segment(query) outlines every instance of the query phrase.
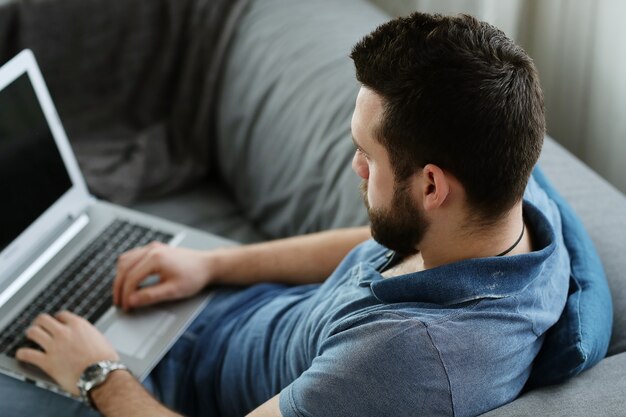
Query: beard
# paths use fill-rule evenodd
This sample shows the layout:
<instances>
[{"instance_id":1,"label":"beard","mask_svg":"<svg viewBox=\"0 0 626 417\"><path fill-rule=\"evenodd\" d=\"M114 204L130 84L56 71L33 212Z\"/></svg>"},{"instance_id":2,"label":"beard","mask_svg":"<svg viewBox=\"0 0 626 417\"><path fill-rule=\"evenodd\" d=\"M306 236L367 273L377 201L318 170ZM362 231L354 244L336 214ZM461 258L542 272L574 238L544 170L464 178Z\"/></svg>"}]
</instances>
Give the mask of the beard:
<instances>
[{"instance_id":1,"label":"beard","mask_svg":"<svg viewBox=\"0 0 626 417\"><path fill-rule=\"evenodd\" d=\"M370 208L367 196L368 185L366 181L362 181L360 188L363 200L367 209L371 225L371 232L374 240L404 257L417 253L419 245L428 229L429 224L422 211L418 209L411 196L406 184L396 183L391 203L389 209L379 208Z\"/></svg>"}]
</instances>

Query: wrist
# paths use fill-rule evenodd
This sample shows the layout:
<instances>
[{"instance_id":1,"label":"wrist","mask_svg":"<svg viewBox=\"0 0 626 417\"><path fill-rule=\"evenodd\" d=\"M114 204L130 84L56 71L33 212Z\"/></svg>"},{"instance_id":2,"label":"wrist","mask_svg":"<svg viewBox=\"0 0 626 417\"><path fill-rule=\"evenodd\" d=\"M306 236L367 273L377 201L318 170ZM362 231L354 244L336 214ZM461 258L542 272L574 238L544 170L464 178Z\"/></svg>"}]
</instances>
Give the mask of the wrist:
<instances>
[{"instance_id":1,"label":"wrist","mask_svg":"<svg viewBox=\"0 0 626 417\"><path fill-rule=\"evenodd\" d=\"M92 390L92 402L99 412L104 416L140 416L181 417L158 402L142 385L130 372L121 371L112 373L109 379L103 384Z\"/></svg>"},{"instance_id":2,"label":"wrist","mask_svg":"<svg viewBox=\"0 0 626 417\"><path fill-rule=\"evenodd\" d=\"M209 272L207 279L207 285L240 285L246 282L238 282L244 275L241 269L246 257L244 253L246 246L235 246L233 247L227 247L219 248L206 252L205 257L207 268Z\"/></svg>"},{"instance_id":3,"label":"wrist","mask_svg":"<svg viewBox=\"0 0 626 417\"><path fill-rule=\"evenodd\" d=\"M108 376L106 380L89 391L89 398L91 403L96 409L101 410L106 407L109 401L113 400L117 397L116 393L122 391L127 384L139 383L128 369L120 369L111 372Z\"/></svg>"},{"instance_id":4,"label":"wrist","mask_svg":"<svg viewBox=\"0 0 626 417\"><path fill-rule=\"evenodd\" d=\"M217 249L208 251L204 253L204 257L205 269L207 272L205 279L205 286L224 284L224 271L226 270L224 258L228 256L228 248L219 248Z\"/></svg>"}]
</instances>

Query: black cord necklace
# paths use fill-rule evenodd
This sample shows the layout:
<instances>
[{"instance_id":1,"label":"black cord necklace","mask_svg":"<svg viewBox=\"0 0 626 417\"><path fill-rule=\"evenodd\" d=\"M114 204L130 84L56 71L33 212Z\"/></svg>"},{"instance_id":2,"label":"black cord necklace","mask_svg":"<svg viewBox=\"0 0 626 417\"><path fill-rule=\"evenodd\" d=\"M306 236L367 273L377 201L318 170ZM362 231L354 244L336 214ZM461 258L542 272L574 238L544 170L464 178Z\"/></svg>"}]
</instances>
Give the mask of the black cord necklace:
<instances>
[{"instance_id":1,"label":"black cord necklace","mask_svg":"<svg viewBox=\"0 0 626 417\"><path fill-rule=\"evenodd\" d=\"M515 243L509 248L503 252L495 256L499 257L502 256L503 256L510 252L519 244L523 237L525 229L525 225L523 222L523 226L522 231L519 237Z\"/></svg>"}]
</instances>

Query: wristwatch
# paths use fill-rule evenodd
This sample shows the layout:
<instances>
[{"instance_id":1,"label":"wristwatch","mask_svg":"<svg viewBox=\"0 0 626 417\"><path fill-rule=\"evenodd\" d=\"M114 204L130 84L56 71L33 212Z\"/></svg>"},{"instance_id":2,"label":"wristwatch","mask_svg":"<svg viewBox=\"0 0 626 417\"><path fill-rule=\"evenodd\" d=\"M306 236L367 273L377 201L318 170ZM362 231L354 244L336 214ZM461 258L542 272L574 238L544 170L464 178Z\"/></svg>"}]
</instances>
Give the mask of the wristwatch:
<instances>
[{"instance_id":1,"label":"wristwatch","mask_svg":"<svg viewBox=\"0 0 626 417\"><path fill-rule=\"evenodd\" d=\"M89 391L105 382L110 373L117 370L129 370L126 366L120 362L105 360L94 364L86 368L82 374L77 384L83 402L93 406L93 404L89 396Z\"/></svg>"}]
</instances>

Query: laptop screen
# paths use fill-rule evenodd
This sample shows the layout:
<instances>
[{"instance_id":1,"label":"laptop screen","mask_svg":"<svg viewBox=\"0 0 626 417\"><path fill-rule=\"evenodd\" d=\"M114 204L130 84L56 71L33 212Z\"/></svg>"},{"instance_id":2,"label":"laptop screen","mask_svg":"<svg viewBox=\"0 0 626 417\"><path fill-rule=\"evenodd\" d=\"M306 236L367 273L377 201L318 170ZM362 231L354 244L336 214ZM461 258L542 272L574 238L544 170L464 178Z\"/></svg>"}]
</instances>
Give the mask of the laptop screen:
<instances>
[{"instance_id":1,"label":"laptop screen","mask_svg":"<svg viewBox=\"0 0 626 417\"><path fill-rule=\"evenodd\" d=\"M58 199L72 187L72 183L34 91L28 75L24 73L13 82L0 91L0 252L17 237Z\"/></svg>"}]
</instances>

